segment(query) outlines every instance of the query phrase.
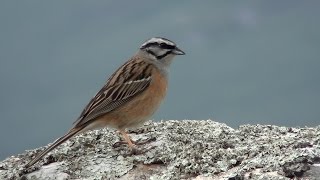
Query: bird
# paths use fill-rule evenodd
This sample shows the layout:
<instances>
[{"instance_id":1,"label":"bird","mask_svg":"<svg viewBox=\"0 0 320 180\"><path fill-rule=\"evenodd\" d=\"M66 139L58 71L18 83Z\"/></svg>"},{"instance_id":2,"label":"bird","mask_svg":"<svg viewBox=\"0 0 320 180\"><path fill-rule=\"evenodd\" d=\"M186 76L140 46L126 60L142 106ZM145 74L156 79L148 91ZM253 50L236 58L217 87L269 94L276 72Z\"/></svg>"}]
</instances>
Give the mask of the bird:
<instances>
[{"instance_id":1,"label":"bird","mask_svg":"<svg viewBox=\"0 0 320 180\"><path fill-rule=\"evenodd\" d=\"M185 55L185 52L178 47L173 41L162 37L152 37L144 42L133 56L121 66L111 75L103 86L89 102L74 123L72 127L67 133L56 140L44 150L38 154L28 163L24 166L27 168L32 166L40 160L48 153L64 142L73 137L86 131L108 127L114 128L119 131L130 148L133 149L135 145L125 131L126 128L136 127L141 125L151 117L159 107L166 95L168 83L168 70L175 56L180 55Z\"/></svg>"}]
</instances>

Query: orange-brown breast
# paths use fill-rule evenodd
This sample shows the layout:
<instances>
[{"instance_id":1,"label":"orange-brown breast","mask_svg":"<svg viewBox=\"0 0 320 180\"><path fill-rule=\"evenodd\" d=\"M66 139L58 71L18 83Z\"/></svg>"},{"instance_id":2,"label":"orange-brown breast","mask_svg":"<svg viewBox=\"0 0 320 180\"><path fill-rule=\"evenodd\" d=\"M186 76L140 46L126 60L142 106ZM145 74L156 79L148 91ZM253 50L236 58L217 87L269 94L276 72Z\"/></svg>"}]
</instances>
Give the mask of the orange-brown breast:
<instances>
[{"instance_id":1,"label":"orange-brown breast","mask_svg":"<svg viewBox=\"0 0 320 180\"><path fill-rule=\"evenodd\" d=\"M150 118L158 108L160 104L166 95L167 85L168 84L166 76L161 73L156 67L152 67L152 80L148 88L140 94L135 97L121 107L112 111L101 117L98 121L106 126L111 126L120 129L124 129L124 128L137 126L141 124Z\"/></svg>"}]
</instances>

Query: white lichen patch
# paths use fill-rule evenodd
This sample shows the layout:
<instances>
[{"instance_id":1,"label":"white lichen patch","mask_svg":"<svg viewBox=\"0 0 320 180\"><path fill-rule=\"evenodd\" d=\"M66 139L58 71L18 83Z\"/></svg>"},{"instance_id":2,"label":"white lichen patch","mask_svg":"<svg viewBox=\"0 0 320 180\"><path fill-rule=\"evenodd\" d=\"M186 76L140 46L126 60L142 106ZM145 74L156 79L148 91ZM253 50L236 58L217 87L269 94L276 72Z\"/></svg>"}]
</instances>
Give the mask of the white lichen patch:
<instances>
[{"instance_id":1,"label":"white lichen patch","mask_svg":"<svg viewBox=\"0 0 320 180\"><path fill-rule=\"evenodd\" d=\"M44 166L43 166L37 171L30 173L26 176L28 180L29 179L48 179L52 177L56 177L56 180L67 180L70 176L70 175L59 170L59 166L60 167L62 163L51 163L51 164Z\"/></svg>"}]
</instances>

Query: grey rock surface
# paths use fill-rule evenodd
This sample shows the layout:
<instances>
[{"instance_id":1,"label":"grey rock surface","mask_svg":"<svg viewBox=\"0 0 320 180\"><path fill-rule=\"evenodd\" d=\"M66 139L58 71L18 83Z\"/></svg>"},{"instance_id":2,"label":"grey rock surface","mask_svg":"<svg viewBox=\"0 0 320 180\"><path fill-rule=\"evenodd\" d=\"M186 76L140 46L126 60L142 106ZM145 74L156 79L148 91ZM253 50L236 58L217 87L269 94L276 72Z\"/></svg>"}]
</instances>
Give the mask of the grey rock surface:
<instances>
[{"instance_id":1,"label":"grey rock surface","mask_svg":"<svg viewBox=\"0 0 320 180\"><path fill-rule=\"evenodd\" d=\"M320 126L312 128L297 128L281 127L270 125L244 125L235 130L222 123L215 122L211 120L185 120L179 121L171 120L159 122L148 122L138 129L128 131L132 139L137 142L141 142L152 139L147 143L137 147L144 152L140 154L132 154L126 145L114 147L115 143L121 141L117 132L112 129L104 129L92 131L75 137L66 142L50 153L41 161L29 169L22 167L44 148L30 150L16 156L9 157L0 163L0 179L85 179L89 180L98 179L225 179L235 180L242 179L288 179L293 178L320 179Z\"/></svg>"}]
</instances>

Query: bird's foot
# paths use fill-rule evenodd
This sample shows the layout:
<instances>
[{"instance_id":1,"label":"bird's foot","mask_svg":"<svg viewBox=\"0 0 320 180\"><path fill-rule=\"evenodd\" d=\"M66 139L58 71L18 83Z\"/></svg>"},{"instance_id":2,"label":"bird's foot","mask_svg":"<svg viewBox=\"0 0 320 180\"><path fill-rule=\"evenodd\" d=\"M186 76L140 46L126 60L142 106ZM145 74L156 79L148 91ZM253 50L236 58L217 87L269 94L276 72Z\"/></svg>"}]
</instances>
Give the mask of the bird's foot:
<instances>
[{"instance_id":1,"label":"bird's foot","mask_svg":"<svg viewBox=\"0 0 320 180\"><path fill-rule=\"evenodd\" d=\"M139 155L143 154L148 151L156 147L140 148L138 146L144 145L151 142L156 140L156 138L154 137L141 141L132 141L131 139L132 144L128 144L128 142L124 141L120 141L113 144L113 148L120 149L124 149L123 146L124 145L128 145L129 147L129 149L125 148L127 149L125 156L135 155Z\"/></svg>"},{"instance_id":2,"label":"bird's foot","mask_svg":"<svg viewBox=\"0 0 320 180\"><path fill-rule=\"evenodd\" d=\"M149 138L145 140L139 141L135 141L131 140L132 144L136 146L144 145L151 142L156 141L156 138L154 137L150 137L152 138ZM119 141L114 144L113 145L114 148L117 148L123 145L128 145L128 142L124 141ZM129 147L131 147L130 144ZM132 147L134 147L133 145Z\"/></svg>"}]
</instances>

